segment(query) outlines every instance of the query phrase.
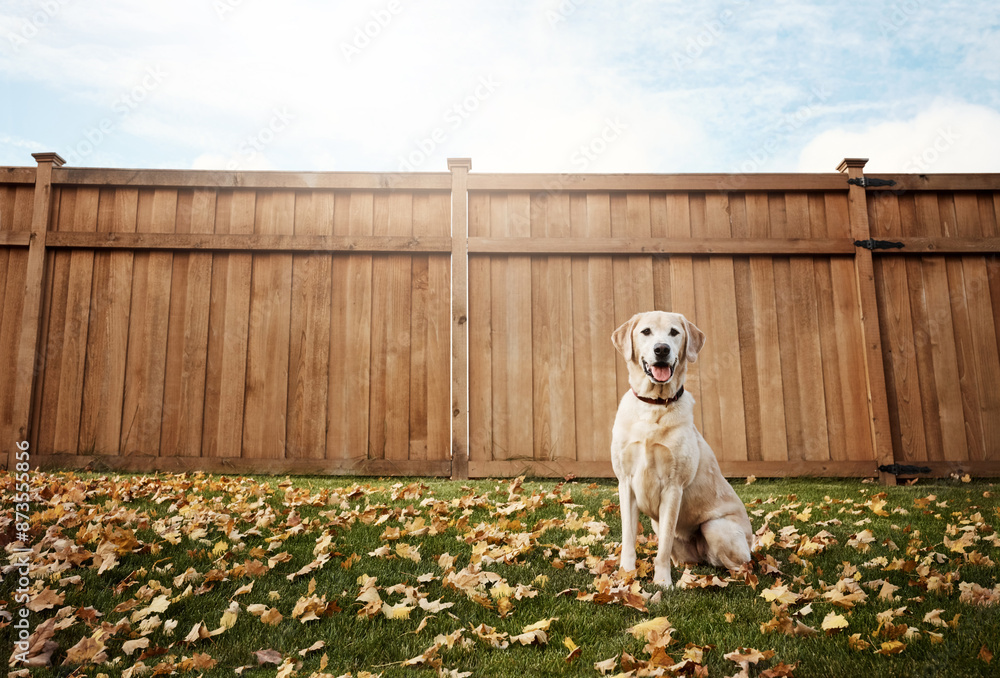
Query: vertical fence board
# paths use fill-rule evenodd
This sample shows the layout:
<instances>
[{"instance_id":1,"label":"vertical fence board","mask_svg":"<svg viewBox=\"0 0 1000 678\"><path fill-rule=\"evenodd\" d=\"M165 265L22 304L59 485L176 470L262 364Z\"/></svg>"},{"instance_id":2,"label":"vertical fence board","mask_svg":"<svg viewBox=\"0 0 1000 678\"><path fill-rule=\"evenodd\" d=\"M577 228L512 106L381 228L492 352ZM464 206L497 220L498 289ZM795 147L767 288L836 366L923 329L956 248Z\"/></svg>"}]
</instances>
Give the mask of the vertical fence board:
<instances>
[{"instance_id":1,"label":"vertical fence board","mask_svg":"<svg viewBox=\"0 0 1000 678\"><path fill-rule=\"evenodd\" d=\"M293 254L289 347L288 410L286 452L287 458L321 460L326 457L328 400L329 394L332 256L327 253ZM296 235L332 235L335 195L331 190L296 194L294 228Z\"/></svg>"},{"instance_id":2,"label":"vertical fence board","mask_svg":"<svg viewBox=\"0 0 1000 678\"><path fill-rule=\"evenodd\" d=\"M502 366L497 364L498 357L505 352L503 347L506 337L505 291L506 265L500 258L477 256L469 259L469 343L470 349L469 372L470 392L469 407L470 443L469 447L470 461L490 461L499 449L506 448L506 425L508 418L505 397L505 372ZM474 193L469 195L469 237L490 237L492 200L490 193ZM505 218L501 215L497 220L502 223Z\"/></svg>"},{"instance_id":3,"label":"vertical fence board","mask_svg":"<svg viewBox=\"0 0 1000 678\"><path fill-rule=\"evenodd\" d=\"M133 265L133 288L126 368L121 448L126 455L158 455L164 404L165 357L167 342L173 254L169 252L153 251L136 253ZM175 230L177 191L170 189L139 190L137 233L169 233Z\"/></svg>"},{"instance_id":4,"label":"vertical fence board","mask_svg":"<svg viewBox=\"0 0 1000 678\"><path fill-rule=\"evenodd\" d=\"M134 254L129 251L106 251L94 253L93 284L79 443L79 450L114 456L120 455L126 362L121 358L127 355L129 322L131 304ZM97 228L99 232L135 232L138 206L138 190L121 188L101 190Z\"/></svg>"},{"instance_id":5,"label":"vertical fence board","mask_svg":"<svg viewBox=\"0 0 1000 678\"><path fill-rule=\"evenodd\" d=\"M174 457L197 457L201 455L205 401L206 362L212 274L212 254L205 252L178 252L173 256L164 394L164 411L159 454ZM214 231L216 192L208 190L183 190L178 197L176 233L210 233Z\"/></svg>"},{"instance_id":6,"label":"vertical fence board","mask_svg":"<svg viewBox=\"0 0 1000 678\"><path fill-rule=\"evenodd\" d=\"M203 456L228 458L241 457L243 436L248 332L251 296L252 255L249 251L214 254L206 383L206 394ZM256 193L251 190L239 190L221 192L217 200L216 234L253 234L256 216Z\"/></svg>"},{"instance_id":7,"label":"vertical fence board","mask_svg":"<svg viewBox=\"0 0 1000 678\"><path fill-rule=\"evenodd\" d=\"M259 253L254 256L252 271L250 321L248 328L245 409L243 432L243 454L249 458L284 459L287 424L289 347L292 270L292 254ZM261 235L288 234L293 233L295 194L289 191L262 191L258 193L254 232Z\"/></svg>"}]
</instances>

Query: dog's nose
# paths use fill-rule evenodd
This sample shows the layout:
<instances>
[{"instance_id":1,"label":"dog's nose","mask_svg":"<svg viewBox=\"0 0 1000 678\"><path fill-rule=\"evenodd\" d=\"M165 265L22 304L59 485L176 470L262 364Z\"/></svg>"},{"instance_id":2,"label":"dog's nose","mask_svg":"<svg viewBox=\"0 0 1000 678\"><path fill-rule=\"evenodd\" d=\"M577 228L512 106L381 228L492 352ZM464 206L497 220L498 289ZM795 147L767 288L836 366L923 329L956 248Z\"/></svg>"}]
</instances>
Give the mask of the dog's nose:
<instances>
[{"instance_id":1,"label":"dog's nose","mask_svg":"<svg viewBox=\"0 0 1000 678\"><path fill-rule=\"evenodd\" d=\"M671 352L671 347L667 344L663 343L659 343L653 346L653 350L655 357L659 360L669 360Z\"/></svg>"}]
</instances>

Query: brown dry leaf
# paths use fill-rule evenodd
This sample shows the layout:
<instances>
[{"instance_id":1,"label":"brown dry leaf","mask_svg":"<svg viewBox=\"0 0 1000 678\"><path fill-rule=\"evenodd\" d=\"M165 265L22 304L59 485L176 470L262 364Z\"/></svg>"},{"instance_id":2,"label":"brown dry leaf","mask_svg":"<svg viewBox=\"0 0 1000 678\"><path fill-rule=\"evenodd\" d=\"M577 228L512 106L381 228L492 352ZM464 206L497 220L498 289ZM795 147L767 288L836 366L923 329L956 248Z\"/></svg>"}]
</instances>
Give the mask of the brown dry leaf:
<instances>
[{"instance_id":1,"label":"brown dry leaf","mask_svg":"<svg viewBox=\"0 0 1000 678\"><path fill-rule=\"evenodd\" d=\"M884 655L886 656L903 652L906 648L906 644L899 641L888 641L882 643L880 649L875 651L878 654Z\"/></svg>"},{"instance_id":2,"label":"brown dry leaf","mask_svg":"<svg viewBox=\"0 0 1000 678\"><path fill-rule=\"evenodd\" d=\"M260 650L253 653L258 661L258 665L262 665L267 663L271 663L277 665L282 663L282 657L281 653L274 650L269 649L267 650Z\"/></svg>"},{"instance_id":3,"label":"brown dry leaf","mask_svg":"<svg viewBox=\"0 0 1000 678\"><path fill-rule=\"evenodd\" d=\"M570 663L579 657L582 652L582 648L581 648L575 644L571 637L568 636L564 638L563 643L567 648L569 652L565 659L566 663Z\"/></svg>"},{"instance_id":4,"label":"brown dry leaf","mask_svg":"<svg viewBox=\"0 0 1000 678\"><path fill-rule=\"evenodd\" d=\"M189 643L193 643L206 638L210 637L210 633L204 622L199 622L194 625L191 630L182 640L182 642Z\"/></svg>"},{"instance_id":5,"label":"brown dry leaf","mask_svg":"<svg viewBox=\"0 0 1000 678\"><path fill-rule=\"evenodd\" d=\"M766 670L761 673L761 678L793 678L793 672L798 666L799 662L797 662L792 665L787 665L780 661L779 664L772 668Z\"/></svg>"},{"instance_id":6,"label":"brown dry leaf","mask_svg":"<svg viewBox=\"0 0 1000 678\"><path fill-rule=\"evenodd\" d=\"M762 660L768 660L774 656L774 650L769 650L764 652L751 648L738 648L737 650L724 655L724 658L739 664L755 664Z\"/></svg>"},{"instance_id":7,"label":"brown dry leaf","mask_svg":"<svg viewBox=\"0 0 1000 678\"><path fill-rule=\"evenodd\" d=\"M281 623L283 616L277 608L270 608L261 615L260 619L265 624L275 626Z\"/></svg>"},{"instance_id":8,"label":"brown dry leaf","mask_svg":"<svg viewBox=\"0 0 1000 678\"><path fill-rule=\"evenodd\" d=\"M108 659L108 655L104 652L105 646L102 642L91 637L85 637L67 651L67 656L63 663L64 666L70 664L86 664L92 662L96 664L105 663Z\"/></svg>"},{"instance_id":9,"label":"brown dry leaf","mask_svg":"<svg viewBox=\"0 0 1000 678\"><path fill-rule=\"evenodd\" d=\"M46 586L42 591L34 595L26 605L28 609L34 612L38 612L55 607L64 603L64 594L59 593Z\"/></svg>"},{"instance_id":10,"label":"brown dry leaf","mask_svg":"<svg viewBox=\"0 0 1000 678\"><path fill-rule=\"evenodd\" d=\"M993 654L986 645L983 645L980 650L977 658L986 663L990 664L994 656Z\"/></svg>"},{"instance_id":11,"label":"brown dry leaf","mask_svg":"<svg viewBox=\"0 0 1000 678\"><path fill-rule=\"evenodd\" d=\"M53 616L38 626L28 639L28 648L25 657L25 661L20 662L21 666L28 667L46 667L51 666L53 653L60 647L52 639L56 629L56 620ZM18 653L15 649L11 656L12 663Z\"/></svg>"},{"instance_id":12,"label":"brown dry leaf","mask_svg":"<svg viewBox=\"0 0 1000 678\"><path fill-rule=\"evenodd\" d=\"M130 656L138 649L145 649L149 647L150 642L148 638L139 638L141 639L130 640L123 643L122 649L126 655Z\"/></svg>"},{"instance_id":13,"label":"brown dry leaf","mask_svg":"<svg viewBox=\"0 0 1000 678\"><path fill-rule=\"evenodd\" d=\"M477 627L473 627L472 630L475 635L492 647L499 649L506 649L509 645L508 638L508 634L504 632L497 632L495 628L481 624Z\"/></svg>"}]
</instances>

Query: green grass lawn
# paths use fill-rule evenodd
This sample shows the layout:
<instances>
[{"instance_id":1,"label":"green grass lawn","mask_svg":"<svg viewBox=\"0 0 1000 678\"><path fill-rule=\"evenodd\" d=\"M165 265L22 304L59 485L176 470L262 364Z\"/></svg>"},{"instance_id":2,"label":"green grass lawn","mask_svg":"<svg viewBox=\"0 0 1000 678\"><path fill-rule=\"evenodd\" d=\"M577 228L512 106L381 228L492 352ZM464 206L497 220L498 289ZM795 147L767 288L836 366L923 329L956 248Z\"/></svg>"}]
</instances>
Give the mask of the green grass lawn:
<instances>
[{"instance_id":1,"label":"green grass lawn","mask_svg":"<svg viewBox=\"0 0 1000 678\"><path fill-rule=\"evenodd\" d=\"M612 481L550 481L228 477L197 475L110 475L31 472L29 595L20 594L15 554L14 479L0 473L5 499L0 527L8 548L0 591L0 634L9 653L23 608L29 608L32 668L12 664L11 676L361 676L535 676L663 675L754 676L1000 676L999 588L996 579L1000 551L998 490L989 481L922 481L914 486L886 488L853 480L734 481L761 541L749 570L735 574L706 567L674 569L675 588L664 592L650 582L655 541L640 538L638 579L616 571L620 532L616 486Z\"/></svg>"}]
</instances>

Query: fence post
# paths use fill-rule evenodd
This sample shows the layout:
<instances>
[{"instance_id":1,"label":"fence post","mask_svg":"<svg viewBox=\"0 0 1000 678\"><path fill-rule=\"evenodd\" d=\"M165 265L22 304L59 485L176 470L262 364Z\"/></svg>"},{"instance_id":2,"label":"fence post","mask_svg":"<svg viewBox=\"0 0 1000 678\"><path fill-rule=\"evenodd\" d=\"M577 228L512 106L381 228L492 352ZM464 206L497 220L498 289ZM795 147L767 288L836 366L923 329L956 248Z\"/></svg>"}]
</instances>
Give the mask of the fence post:
<instances>
[{"instance_id":1,"label":"fence post","mask_svg":"<svg viewBox=\"0 0 1000 678\"><path fill-rule=\"evenodd\" d=\"M877 465L892 464L894 456L890 428L887 395L875 284L872 251L858 247L855 253L855 275L864 348L863 352L872 443ZM849 214L852 238L857 241L871 238L867 203L866 190L862 185L850 184L848 188ZM845 158L837 168L840 173L847 173L848 179L858 179L862 177L867 158ZM895 475L879 472L880 484L896 485Z\"/></svg>"},{"instance_id":2,"label":"fence post","mask_svg":"<svg viewBox=\"0 0 1000 678\"><path fill-rule=\"evenodd\" d=\"M467 479L469 475L469 389L468 366L468 174L471 169L471 158L450 158L447 163L452 176L451 196L452 200L451 217L451 236L452 240L451 267L452 354L451 358L452 380L452 422L451 429L452 479Z\"/></svg>"},{"instance_id":3,"label":"fence post","mask_svg":"<svg viewBox=\"0 0 1000 678\"><path fill-rule=\"evenodd\" d=\"M37 163L29 246L26 268L22 311L16 355L16 373L13 386L12 428L16 430L16 441L27 440L30 434L31 424L33 393L39 368L38 349L46 255L46 242L51 204L51 175L53 167L61 167L65 162L56 152L32 153ZM7 463L8 471L14 471L16 446L14 440L3 440L3 446L10 445Z\"/></svg>"}]
</instances>

